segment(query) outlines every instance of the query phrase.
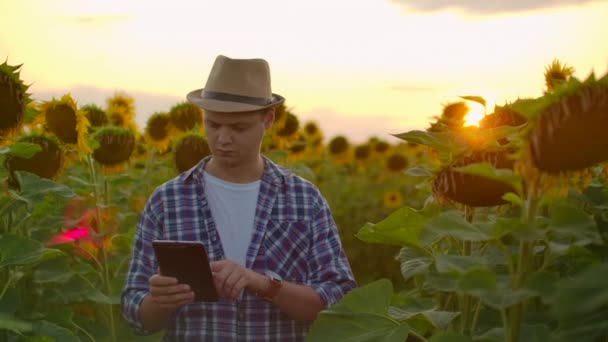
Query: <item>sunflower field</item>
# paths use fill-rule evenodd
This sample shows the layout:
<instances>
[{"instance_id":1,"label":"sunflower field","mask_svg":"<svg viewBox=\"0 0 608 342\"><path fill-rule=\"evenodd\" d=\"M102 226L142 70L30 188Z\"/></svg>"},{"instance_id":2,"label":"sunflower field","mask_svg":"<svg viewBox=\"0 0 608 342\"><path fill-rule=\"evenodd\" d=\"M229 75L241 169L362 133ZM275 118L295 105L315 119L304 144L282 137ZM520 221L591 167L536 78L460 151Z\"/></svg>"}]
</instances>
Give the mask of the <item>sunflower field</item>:
<instances>
[{"instance_id":1,"label":"sunflower field","mask_svg":"<svg viewBox=\"0 0 608 342\"><path fill-rule=\"evenodd\" d=\"M366 143L354 144L344 136L326 137L317 121L302 122L287 106L277 108L275 122L261 146L265 155L317 185L329 203L359 287L320 315L311 329L309 341L571 341L607 341L608 327L608 163L608 77L597 78L592 74L584 82L573 77L573 69L556 61L545 69L546 95L490 108L478 126L464 126L468 103L487 105L481 96L463 96L462 102L448 103L426 130L399 133L400 144L372 136ZM135 124L136 108L133 98L122 92L109 97L104 105L77 103L69 94L47 101L33 101L19 73L21 66L0 64L0 180L0 341L158 341L162 335L135 336L120 315L120 294L127 269L137 219L149 195L159 185L190 168L208 154L201 109L185 102L150 115L143 131Z\"/></svg>"}]
</instances>

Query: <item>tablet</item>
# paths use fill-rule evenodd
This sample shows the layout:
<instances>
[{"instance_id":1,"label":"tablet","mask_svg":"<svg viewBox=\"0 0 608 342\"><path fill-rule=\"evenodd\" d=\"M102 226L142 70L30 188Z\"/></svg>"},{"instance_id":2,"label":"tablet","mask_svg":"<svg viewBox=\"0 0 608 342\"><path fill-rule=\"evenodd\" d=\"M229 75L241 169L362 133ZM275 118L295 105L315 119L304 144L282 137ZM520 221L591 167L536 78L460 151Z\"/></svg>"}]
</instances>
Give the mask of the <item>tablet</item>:
<instances>
[{"instance_id":1,"label":"tablet","mask_svg":"<svg viewBox=\"0 0 608 342\"><path fill-rule=\"evenodd\" d=\"M218 301L218 297L205 248L202 242L190 241L154 240L152 243L157 261L160 268L160 273L164 276L175 277L180 284L188 284L195 293L195 301Z\"/></svg>"}]
</instances>

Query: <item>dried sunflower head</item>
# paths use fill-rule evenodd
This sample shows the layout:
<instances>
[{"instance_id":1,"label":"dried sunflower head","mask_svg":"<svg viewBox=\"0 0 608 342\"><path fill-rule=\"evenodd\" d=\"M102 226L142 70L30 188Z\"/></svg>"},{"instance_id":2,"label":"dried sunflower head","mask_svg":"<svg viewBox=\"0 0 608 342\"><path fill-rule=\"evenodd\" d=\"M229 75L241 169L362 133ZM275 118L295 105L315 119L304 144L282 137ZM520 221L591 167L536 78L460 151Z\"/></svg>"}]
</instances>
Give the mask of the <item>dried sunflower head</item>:
<instances>
[{"instance_id":1,"label":"dried sunflower head","mask_svg":"<svg viewBox=\"0 0 608 342\"><path fill-rule=\"evenodd\" d=\"M434 197L440 202L448 200L474 207L482 207L502 205L507 203L502 197L509 192L517 192L509 185L499 181L484 177L467 174L454 170L457 168L476 163L486 162L496 168L502 169L505 168L512 169L514 165L514 161L509 159L506 152L498 151L474 151L470 155L459 158L452 164L436 174L432 184Z\"/></svg>"},{"instance_id":2,"label":"dried sunflower head","mask_svg":"<svg viewBox=\"0 0 608 342\"><path fill-rule=\"evenodd\" d=\"M112 168L119 167L130 160L130 158L134 150L136 139L132 131L123 127L107 126L100 129L93 134L93 138L98 144L98 145L93 152L93 158L103 166L106 168Z\"/></svg>"},{"instance_id":3,"label":"dried sunflower head","mask_svg":"<svg viewBox=\"0 0 608 342\"><path fill-rule=\"evenodd\" d=\"M64 160L63 152L56 137L50 135L37 133L39 134L31 134L21 138L16 142L22 142L34 144L40 146L41 150L37 152L29 159L13 155L9 152L5 161L5 165L9 173L8 183L12 188L19 188L15 173L17 171L25 171L33 173L42 178L51 179L55 178L60 172L63 166Z\"/></svg>"},{"instance_id":4,"label":"dried sunflower head","mask_svg":"<svg viewBox=\"0 0 608 342\"><path fill-rule=\"evenodd\" d=\"M171 131L171 121L168 113L158 112L149 117L145 130L145 141L156 149L159 153L163 153L169 149L172 138L170 133Z\"/></svg>"},{"instance_id":5,"label":"dried sunflower head","mask_svg":"<svg viewBox=\"0 0 608 342\"><path fill-rule=\"evenodd\" d=\"M409 165L409 161L405 155L401 153L395 152L388 156L386 160L386 166L389 171L394 172L398 172L402 171Z\"/></svg>"},{"instance_id":6,"label":"dried sunflower head","mask_svg":"<svg viewBox=\"0 0 608 342\"><path fill-rule=\"evenodd\" d=\"M6 61L0 65L0 145L5 142L7 137L11 136L20 131L25 113L27 104L31 101L27 92L28 87L20 80L19 71L21 65L11 66Z\"/></svg>"},{"instance_id":7,"label":"dried sunflower head","mask_svg":"<svg viewBox=\"0 0 608 342\"><path fill-rule=\"evenodd\" d=\"M207 139L199 133L195 132L188 132L178 139L175 145L174 152L175 164L176 168L179 173L185 172L193 167L201 160L212 153L207 143Z\"/></svg>"},{"instance_id":8,"label":"dried sunflower head","mask_svg":"<svg viewBox=\"0 0 608 342\"><path fill-rule=\"evenodd\" d=\"M90 124L89 130L90 132L94 129L100 127L105 126L109 124L109 120L106 112L98 106L94 104L89 104L81 107L81 111L84 112Z\"/></svg>"},{"instance_id":9,"label":"dried sunflower head","mask_svg":"<svg viewBox=\"0 0 608 342\"><path fill-rule=\"evenodd\" d=\"M170 109L169 114L172 126L176 128L179 132L186 132L198 126L201 131L204 131L203 124L203 111L197 106L189 102L183 102L174 106Z\"/></svg>"},{"instance_id":10,"label":"dried sunflower head","mask_svg":"<svg viewBox=\"0 0 608 342\"><path fill-rule=\"evenodd\" d=\"M536 168L542 171L555 174L560 172L580 170L608 160L608 135L605 131L608 126L608 74L598 81L592 76L586 81L582 83L574 78L558 90L539 99L538 114L533 116L533 122L528 137L531 159Z\"/></svg>"}]
</instances>

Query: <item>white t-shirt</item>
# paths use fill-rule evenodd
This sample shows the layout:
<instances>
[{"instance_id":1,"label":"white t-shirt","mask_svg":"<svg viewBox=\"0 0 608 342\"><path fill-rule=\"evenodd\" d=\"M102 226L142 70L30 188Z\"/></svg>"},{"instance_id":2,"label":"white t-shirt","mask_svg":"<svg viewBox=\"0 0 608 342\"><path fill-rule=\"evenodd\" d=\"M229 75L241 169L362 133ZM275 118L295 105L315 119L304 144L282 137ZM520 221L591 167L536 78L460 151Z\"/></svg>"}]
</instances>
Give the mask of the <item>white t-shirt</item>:
<instances>
[{"instance_id":1,"label":"white t-shirt","mask_svg":"<svg viewBox=\"0 0 608 342\"><path fill-rule=\"evenodd\" d=\"M204 172L205 191L214 221L219 234L226 259L245 265L247 252L250 244L253 232L255 213L261 180L245 184L228 182Z\"/></svg>"}]
</instances>

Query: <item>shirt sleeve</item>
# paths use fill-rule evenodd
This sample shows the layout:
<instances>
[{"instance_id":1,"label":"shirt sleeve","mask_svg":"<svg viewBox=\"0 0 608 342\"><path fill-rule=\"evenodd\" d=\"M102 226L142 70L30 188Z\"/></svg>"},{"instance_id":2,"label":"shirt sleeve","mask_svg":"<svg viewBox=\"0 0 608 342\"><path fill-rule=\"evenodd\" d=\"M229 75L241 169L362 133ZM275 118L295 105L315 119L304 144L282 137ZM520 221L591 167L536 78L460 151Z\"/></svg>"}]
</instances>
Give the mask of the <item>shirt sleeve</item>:
<instances>
[{"instance_id":1,"label":"shirt sleeve","mask_svg":"<svg viewBox=\"0 0 608 342\"><path fill-rule=\"evenodd\" d=\"M324 198L319 195L318 205L313 223L312 238L311 257L309 263L310 279L310 286L321 296L327 307L337 302L349 291L357 286L356 282L342 246L336 224L332 216L328 205Z\"/></svg>"},{"instance_id":2,"label":"shirt sleeve","mask_svg":"<svg viewBox=\"0 0 608 342\"><path fill-rule=\"evenodd\" d=\"M138 221L134 238L132 254L124 286L121 297L122 313L124 318L133 329L136 334L145 335L153 333L143 328L139 313L141 303L149 290L148 280L156 271L157 267L153 249L151 242L158 236L162 229L162 225L155 214L153 208L159 201L153 195L146 205Z\"/></svg>"}]
</instances>

